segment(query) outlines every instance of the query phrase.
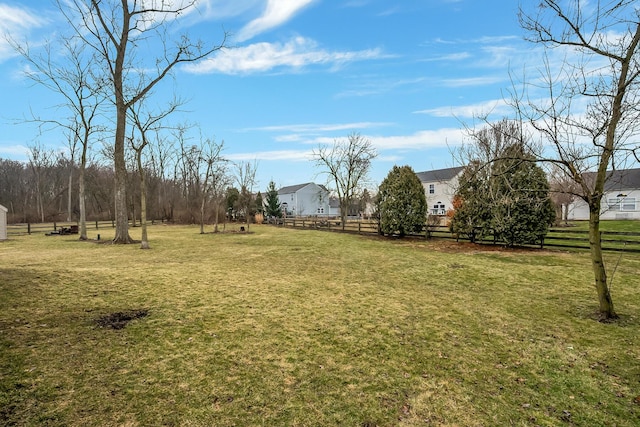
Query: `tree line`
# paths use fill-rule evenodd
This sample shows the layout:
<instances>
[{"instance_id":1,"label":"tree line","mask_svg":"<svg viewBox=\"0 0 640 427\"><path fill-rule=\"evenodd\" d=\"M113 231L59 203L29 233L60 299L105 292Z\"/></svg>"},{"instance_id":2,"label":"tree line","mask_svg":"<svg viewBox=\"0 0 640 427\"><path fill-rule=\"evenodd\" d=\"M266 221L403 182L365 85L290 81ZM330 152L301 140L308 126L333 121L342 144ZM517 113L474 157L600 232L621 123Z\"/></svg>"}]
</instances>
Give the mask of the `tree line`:
<instances>
[{"instance_id":1,"label":"tree line","mask_svg":"<svg viewBox=\"0 0 640 427\"><path fill-rule=\"evenodd\" d=\"M164 145L154 146L152 155L142 163L146 189L146 208L144 212L150 219L193 224L216 224L231 220L245 221L247 216L261 210L262 200L253 191L253 183L245 176L243 186L237 174L238 167L253 174L255 167L251 163L235 165L225 160L219 151L223 146L210 142L203 145L171 146L166 140ZM63 153L35 145L29 148L29 160L25 162L0 158L0 203L8 208L8 221L14 223L78 221L80 213L78 185L80 166ZM85 170L85 207L87 220L114 220L114 171L112 166L100 161L88 161ZM140 202L142 195L138 168L130 157L131 166L127 174L127 201L128 217L135 224L140 221L143 213Z\"/></svg>"}]
</instances>

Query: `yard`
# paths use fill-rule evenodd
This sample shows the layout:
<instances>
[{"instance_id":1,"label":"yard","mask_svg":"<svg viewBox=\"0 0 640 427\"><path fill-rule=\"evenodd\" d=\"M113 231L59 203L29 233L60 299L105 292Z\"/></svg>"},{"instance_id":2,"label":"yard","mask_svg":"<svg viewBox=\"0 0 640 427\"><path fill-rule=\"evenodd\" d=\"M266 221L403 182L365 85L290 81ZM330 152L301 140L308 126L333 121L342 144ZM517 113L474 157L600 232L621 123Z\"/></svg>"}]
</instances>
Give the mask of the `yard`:
<instances>
[{"instance_id":1,"label":"yard","mask_svg":"<svg viewBox=\"0 0 640 427\"><path fill-rule=\"evenodd\" d=\"M156 225L149 229L152 249L77 241L77 236L25 235L0 243L0 425L139 426L412 426L565 425L588 426L640 426L640 253L607 253L610 273L614 271L612 294L621 320L607 325L596 321L597 300L587 252L504 250L445 241L403 240L251 225L251 233L198 234L198 227ZM102 229L102 241L113 237Z\"/></svg>"}]
</instances>

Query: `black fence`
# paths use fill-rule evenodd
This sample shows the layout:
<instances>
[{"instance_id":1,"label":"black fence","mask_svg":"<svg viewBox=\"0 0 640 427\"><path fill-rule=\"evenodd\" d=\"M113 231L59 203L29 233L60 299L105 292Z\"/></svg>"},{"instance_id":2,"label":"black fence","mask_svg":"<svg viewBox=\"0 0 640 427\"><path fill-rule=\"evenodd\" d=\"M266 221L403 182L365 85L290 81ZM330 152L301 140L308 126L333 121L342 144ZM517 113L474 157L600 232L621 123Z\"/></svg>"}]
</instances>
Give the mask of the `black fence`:
<instances>
[{"instance_id":1,"label":"black fence","mask_svg":"<svg viewBox=\"0 0 640 427\"><path fill-rule=\"evenodd\" d=\"M7 224L7 237L34 234L77 234L78 226L78 222L73 221L70 222L36 223L35 224L27 223ZM87 231L104 229L115 228L115 221L87 221L86 225ZM163 222L160 220L149 220L146 225L150 225ZM134 223L130 221L130 226L140 226L139 222Z\"/></svg>"},{"instance_id":2,"label":"black fence","mask_svg":"<svg viewBox=\"0 0 640 427\"><path fill-rule=\"evenodd\" d=\"M279 219L276 223L284 227L344 232L362 234L378 234L378 225L376 221L370 220L347 220L343 226L339 219L329 219L310 217L308 218L295 218ZM546 235L535 242L519 247L560 248L589 249L589 231L579 230L552 228ZM504 245L505 244L490 233L478 238L462 235L457 235L451 232L448 227L437 225L426 225L422 233L408 235L412 237L417 237L463 241L473 241L479 244ZM602 231L601 237L604 250L619 251L640 252L640 232L610 232Z\"/></svg>"}]
</instances>

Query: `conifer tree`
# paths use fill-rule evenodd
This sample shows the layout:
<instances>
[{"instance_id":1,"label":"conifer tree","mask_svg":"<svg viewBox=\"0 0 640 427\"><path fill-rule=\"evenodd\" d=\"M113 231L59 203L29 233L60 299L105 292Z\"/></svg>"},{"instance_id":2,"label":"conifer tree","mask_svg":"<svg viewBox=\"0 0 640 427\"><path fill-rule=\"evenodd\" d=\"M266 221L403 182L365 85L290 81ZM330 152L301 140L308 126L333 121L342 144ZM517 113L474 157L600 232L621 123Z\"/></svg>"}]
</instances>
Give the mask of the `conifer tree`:
<instances>
[{"instance_id":1,"label":"conifer tree","mask_svg":"<svg viewBox=\"0 0 640 427\"><path fill-rule=\"evenodd\" d=\"M410 166L394 166L379 187L378 198L378 211L380 215L380 234L397 234L401 237L409 233L419 232L425 227L427 210L426 195L421 181Z\"/></svg>"},{"instance_id":2,"label":"conifer tree","mask_svg":"<svg viewBox=\"0 0 640 427\"><path fill-rule=\"evenodd\" d=\"M265 207L265 214L269 217L275 217L279 218L282 216L281 205L278 196L278 192L273 181L272 180L269 184L265 198L266 202Z\"/></svg>"}]
</instances>

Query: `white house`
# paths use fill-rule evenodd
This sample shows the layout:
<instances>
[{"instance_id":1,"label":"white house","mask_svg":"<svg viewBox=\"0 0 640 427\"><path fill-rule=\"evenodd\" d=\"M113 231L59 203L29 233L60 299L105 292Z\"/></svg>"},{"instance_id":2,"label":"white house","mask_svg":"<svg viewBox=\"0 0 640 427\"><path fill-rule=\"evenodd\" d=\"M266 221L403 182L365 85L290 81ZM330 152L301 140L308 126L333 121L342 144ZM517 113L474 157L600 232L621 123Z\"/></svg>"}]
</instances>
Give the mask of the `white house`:
<instances>
[{"instance_id":1,"label":"white house","mask_svg":"<svg viewBox=\"0 0 640 427\"><path fill-rule=\"evenodd\" d=\"M1 205L0 206L0 241L8 239L7 234L7 215L8 209Z\"/></svg>"},{"instance_id":2,"label":"white house","mask_svg":"<svg viewBox=\"0 0 640 427\"><path fill-rule=\"evenodd\" d=\"M601 208L601 219L606 220L633 219L640 220L640 168L636 169L619 170L608 172L608 177L604 189L605 193L602 199ZM568 206L568 214L567 216L569 220L589 220L589 212L587 204L582 199L576 198L577 199Z\"/></svg>"},{"instance_id":3,"label":"white house","mask_svg":"<svg viewBox=\"0 0 640 427\"><path fill-rule=\"evenodd\" d=\"M302 184L284 187L278 190L278 198L282 208L288 215L301 216L308 216L312 215L325 216L330 216L330 202L329 191L323 186L311 183Z\"/></svg>"},{"instance_id":4,"label":"white house","mask_svg":"<svg viewBox=\"0 0 640 427\"><path fill-rule=\"evenodd\" d=\"M428 215L445 215L448 210L453 209L453 198L457 189L459 177L465 167L455 167L416 173L422 183L425 189L428 211Z\"/></svg>"}]
</instances>

